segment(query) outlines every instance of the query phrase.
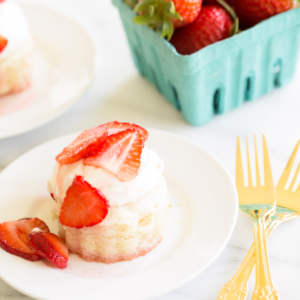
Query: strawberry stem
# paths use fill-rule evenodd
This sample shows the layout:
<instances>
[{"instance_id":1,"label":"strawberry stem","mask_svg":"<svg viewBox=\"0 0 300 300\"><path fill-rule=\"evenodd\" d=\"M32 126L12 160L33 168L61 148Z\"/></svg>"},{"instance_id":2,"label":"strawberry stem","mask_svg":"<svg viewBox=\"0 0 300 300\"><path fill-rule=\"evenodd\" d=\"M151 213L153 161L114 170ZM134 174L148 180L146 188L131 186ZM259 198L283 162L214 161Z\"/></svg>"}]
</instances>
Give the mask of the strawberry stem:
<instances>
[{"instance_id":1,"label":"strawberry stem","mask_svg":"<svg viewBox=\"0 0 300 300\"><path fill-rule=\"evenodd\" d=\"M221 0L217 0L218 3L226 9L226 10L231 16L234 22L233 28L231 33L231 37L239 32L239 19L236 14L235 12L225 1Z\"/></svg>"},{"instance_id":2,"label":"strawberry stem","mask_svg":"<svg viewBox=\"0 0 300 300\"><path fill-rule=\"evenodd\" d=\"M144 0L138 3L134 8L134 12L138 14L133 20L136 24L147 25L151 28L155 30L160 34L162 38L166 37L169 41L174 33L174 26L172 20L178 19L182 21L182 18L178 12L177 13L173 1L159 0Z\"/></svg>"}]
</instances>

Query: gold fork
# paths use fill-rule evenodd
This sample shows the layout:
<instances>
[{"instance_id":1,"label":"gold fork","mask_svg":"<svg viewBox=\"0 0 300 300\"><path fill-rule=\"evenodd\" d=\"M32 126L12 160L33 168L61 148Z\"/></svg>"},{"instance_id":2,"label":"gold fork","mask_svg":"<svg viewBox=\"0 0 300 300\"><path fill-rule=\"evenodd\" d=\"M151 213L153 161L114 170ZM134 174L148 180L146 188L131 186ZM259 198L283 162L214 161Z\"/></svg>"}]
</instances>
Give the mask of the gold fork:
<instances>
[{"instance_id":1,"label":"gold fork","mask_svg":"<svg viewBox=\"0 0 300 300\"><path fill-rule=\"evenodd\" d=\"M280 299L272 283L270 273L266 246L265 227L265 218L274 212L276 201L271 169L265 137L263 135L264 176L265 178L265 186L261 185L258 161L256 139L255 140L255 148L256 176L257 182L256 186L253 187L249 153L248 139L246 137L248 170L248 187L245 187L244 181L242 161L240 142L238 137L237 144L236 171L236 184L238 193L240 210L251 218L253 223L255 248L256 268L256 281L255 288L253 293L252 300L273 299L271 300Z\"/></svg>"},{"instance_id":2,"label":"gold fork","mask_svg":"<svg viewBox=\"0 0 300 300\"><path fill-rule=\"evenodd\" d=\"M275 228L284 221L288 221L296 218L300 216L300 183L296 191L292 190L294 186L300 170L300 164L299 164L288 189L284 189L289 177L290 177L293 165L299 148L300 142L299 141L293 151L293 152L279 181L276 188L276 196L277 200L275 213L272 217L268 219L268 226L266 230L266 238L268 238ZM245 300L247 296L247 284L253 268L255 264L255 245L253 244L247 254L238 270L231 280L223 287L218 296L218 300Z\"/></svg>"}]
</instances>

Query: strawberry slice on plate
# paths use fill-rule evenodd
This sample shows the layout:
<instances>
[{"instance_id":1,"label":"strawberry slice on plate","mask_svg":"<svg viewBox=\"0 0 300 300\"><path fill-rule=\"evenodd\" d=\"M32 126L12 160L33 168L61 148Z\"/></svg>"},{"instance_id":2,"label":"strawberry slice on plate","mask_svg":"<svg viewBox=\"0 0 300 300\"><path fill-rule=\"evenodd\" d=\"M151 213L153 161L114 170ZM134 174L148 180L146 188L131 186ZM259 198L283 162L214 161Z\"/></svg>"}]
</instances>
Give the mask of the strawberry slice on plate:
<instances>
[{"instance_id":1,"label":"strawberry slice on plate","mask_svg":"<svg viewBox=\"0 0 300 300\"><path fill-rule=\"evenodd\" d=\"M141 157L143 145L142 134L141 136L140 132L134 129L128 129L118 133L110 135L106 138L105 142L100 150L94 155L90 156L84 160L84 164L105 169L118 177L121 181L127 181L131 180L137 176L141 163Z\"/></svg>"},{"instance_id":2,"label":"strawberry slice on plate","mask_svg":"<svg viewBox=\"0 0 300 300\"><path fill-rule=\"evenodd\" d=\"M106 126L108 130L108 135L109 135L121 132L121 131L125 131L127 129L134 129L138 131L141 135L144 143L148 138L149 134L147 130L135 124L125 122L121 122L113 121L114 122L110 122L103 125L101 126Z\"/></svg>"},{"instance_id":3,"label":"strawberry slice on plate","mask_svg":"<svg viewBox=\"0 0 300 300\"><path fill-rule=\"evenodd\" d=\"M66 226L76 228L90 227L98 224L103 221L106 216L108 212L109 206L108 202L105 196L97 189L93 187L81 176L75 176L73 182L67 191L66 196L62 205L60 214L59 219L60 223Z\"/></svg>"},{"instance_id":4,"label":"strawberry slice on plate","mask_svg":"<svg viewBox=\"0 0 300 300\"><path fill-rule=\"evenodd\" d=\"M107 127L105 126L99 126L92 129L86 130L79 135L70 145L63 149L63 151L56 157L56 161L62 164L68 164L76 162L84 158L90 154L96 152L100 148L102 143L104 139L108 134Z\"/></svg>"},{"instance_id":5,"label":"strawberry slice on plate","mask_svg":"<svg viewBox=\"0 0 300 300\"><path fill-rule=\"evenodd\" d=\"M41 259L40 255L38 255L35 251L31 249L29 244L28 235L34 228L38 228L43 231L49 232L48 226L41 220L37 218L27 218L16 221L1 223L0 226L0 247L4 250L14 255L19 256L25 259L32 261L36 261Z\"/></svg>"},{"instance_id":6,"label":"strawberry slice on plate","mask_svg":"<svg viewBox=\"0 0 300 300\"><path fill-rule=\"evenodd\" d=\"M0 37L0 53L4 50L8 43L8 41L5 37L1 36ZM1 0L0 2L1 4Z\"/></svg>"},{"instance_id":7,"label":"strawberry slice on plate","mask_svg":"<svg viewBox=\"0 0 300 300\"><path fill-rule=\"evenodd\" d=\"M30 246L33 250L35 250L37 254L53 263L60 268L66 268L68 259L68 249L65 243L61 238L54 234L48 232L38 231L33 231L28 235Z\"/></svg>"}]
</instances>

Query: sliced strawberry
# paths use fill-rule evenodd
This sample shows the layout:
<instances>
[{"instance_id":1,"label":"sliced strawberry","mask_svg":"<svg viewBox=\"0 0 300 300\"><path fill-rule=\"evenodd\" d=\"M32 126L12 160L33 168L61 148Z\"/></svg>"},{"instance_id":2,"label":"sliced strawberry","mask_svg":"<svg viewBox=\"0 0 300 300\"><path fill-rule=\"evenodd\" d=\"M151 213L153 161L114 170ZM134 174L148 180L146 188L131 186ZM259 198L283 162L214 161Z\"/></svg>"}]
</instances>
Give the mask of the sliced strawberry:
<instances>
[{"instance_id":1,"label":"sliced strawberry","mask_svg":"<svg viewBox=\"0 0 300 300\"><path fill-rule=\"evenodd\" d=\"M14 255L16 255L28 260L35 261L42 259L37 253L30 248L29 244L28 235L34 228L38 228L43 231L49 232L49 228L41 219L35 218L29 219L25 218L18 221L6 222L0 224L0 247L4 250Z\"/></svg>"},{"instance_id":2,"label":"sliced strawberry","mask_svg":"<svg viewBox=\"0 0 300 300\"><path fill-rule=\"evenodd\" d=\"M108 212L109 206L108 202L105 196L97 189L93 187L87 182L86 182L82 176L75 176L73 182L67 191L66 196L62 205L60 214L59 219L60 223L66 226L76 228L90 227L95 225L103 221L106 216Z\"/></svg>"},{"instance_id":3,"label":"sliced strawberry","mask_svg":"<svg viewBox=\"0 0 300 300\"><path fill-rule=\"evenodd\" d=\"M108 134L106 125L101 127L99 126L92 129L86 130L79 135L70 145L63 149L63 150L56 158L57 162L64 164L68 164L76 162L84 158L88 155L97 151L101 146L102 141Z\"/></svg>"},{"instance_id":4,"label":"sliced strawberry","mask_svg":"<svg viewBox=\"0 0 300 300\"><path fill-rule=\"evenodd\" d=\"M61 238L54 234L48 232L38 231L33 231L28 235L30 246L37 253L41 256L45 258L56 265L60 268L66 268L68 259L68 249L65 243Z\"/></svg>"},{"instance_id":5,"label":"sliced strawberry","mask_svg":"<svg viewBox=\"0 0 300 300\"><path fill-rule=\"evenodd\" d=\"M148 138L149 134L147 130L135 124L131 124L131 123L112 121L114 122L110 122L103 125L101 126L106 126L108 130L108 135L118 133L127 129L134 129L138 131L141 135L144 143Z\"/></svg>"},{"instance_id":6,"label":"sliced strawberry","mask_svg":"<svg viewBox=\"0 0 300 300\"><path fill-rule=\"evenodd\" d=\"M8 41L5 37L1 36L0 37L0 53L4 50L7 45Z\"/></svg>"},{"instance_id":7,"label":"sliced strawberry","mask_svg":"<svg viewBox=\"0 0 300 300\"><path fill-rule=\"evenodd\" d=\"M103 168L115 175L122 181L128 181L132 179L137 176L140 167L141 161L141 157L143 145L142 137L139 131L132 129L127 129L127 130L111 135L106 138L105 142L99 152L92 156L90 156L84 160L84 164L97 167Z\"/></svg>"}]
</instances>

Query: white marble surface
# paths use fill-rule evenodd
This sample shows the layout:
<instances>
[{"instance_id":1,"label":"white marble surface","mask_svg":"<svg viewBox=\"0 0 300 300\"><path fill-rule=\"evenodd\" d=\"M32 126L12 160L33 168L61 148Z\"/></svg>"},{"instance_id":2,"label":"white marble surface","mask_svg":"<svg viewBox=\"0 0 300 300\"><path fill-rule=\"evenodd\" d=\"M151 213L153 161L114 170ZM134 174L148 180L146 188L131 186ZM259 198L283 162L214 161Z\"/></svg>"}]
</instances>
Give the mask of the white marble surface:
<instances>
[{"instance_id":1,"label":"white marble surface","mask_svg":"<svg viewBox=\"0 0 300 300\"><path fill-rule=\"evenodd\" d=\"M222 116L218 116L207 125L197 128L190 127L172 106L164 100L160 94L142 78L138 74L133 65L117 11L108 0L63 0L33 0L63 8L75 14L89 25L99 43L99 54L102 62L92 87L84 97L68 112L52 122L26 134L0 141L0 169L6 166L21 154L42 143L61 135L91 127L113 119L134 122L143 126L158 128L176 133L197 142L210 151L223 162L233 177L235 170L235 147L237 135L266 134L275 181L276 183L293 148L300 137L300 65L295 79L291 84L260 99ZM215 300L220 289L231 277L237 269L252 242L252 224L246 216L239 214L235 230L226 248L217 260L203 273L180 288L155 300ZM274 284L282 299L296 300L300 298L299 280L300 276L300 219L284 224L278 228L268 242L270 266ZM0 300L29 300L30 298L19 293L0 280ZM254 277L252 277L248 289L253 291ZM250 291L248 299L252 299Z\"/></svg>"}]
</instances>

